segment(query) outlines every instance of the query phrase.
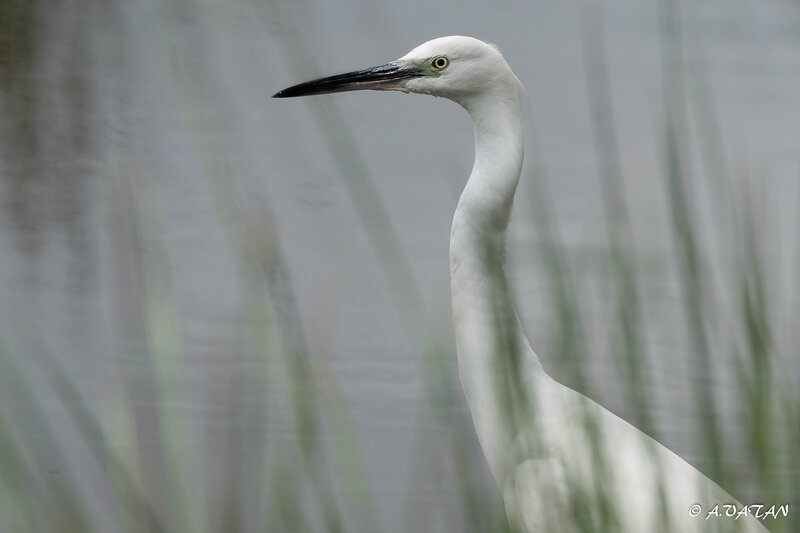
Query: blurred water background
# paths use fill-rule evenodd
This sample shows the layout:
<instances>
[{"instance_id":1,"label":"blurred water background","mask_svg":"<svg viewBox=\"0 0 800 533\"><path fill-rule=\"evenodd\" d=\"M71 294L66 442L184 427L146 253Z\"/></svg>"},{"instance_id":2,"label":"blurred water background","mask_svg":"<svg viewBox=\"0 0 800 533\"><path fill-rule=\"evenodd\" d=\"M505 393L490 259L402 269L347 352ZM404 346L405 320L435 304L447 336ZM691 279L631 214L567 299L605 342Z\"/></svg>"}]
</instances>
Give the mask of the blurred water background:
<instances>
[{"instance_id":1,"label":"blurred water background","mask_svg":"<svg viewBox=\"0 0 800 533\"><path fill-rule=\"evenodd\" d=\"M800 330L800 186L800 3L787 0L476 2L391 3L382 1L184 0L169 2L2 0L0 4L0 402L0 531L487 531L498 522L498 495L489 479L458 386L449 310L448 244L451 215L472 163L472 133L467 114L449 102L399 94L359 93L284 101L270 100L271 93L305 79L387 62L432 37L460 33L498 44L528 91L528 151L507 245L513 292L532 345L552 373L641 427L746 502L794 503L800 483ZM561 355L565 344L580 354L585 382L575 382ZM769 525L776 531L798 531L796 519Z\"/></svg>"}]
</instances>

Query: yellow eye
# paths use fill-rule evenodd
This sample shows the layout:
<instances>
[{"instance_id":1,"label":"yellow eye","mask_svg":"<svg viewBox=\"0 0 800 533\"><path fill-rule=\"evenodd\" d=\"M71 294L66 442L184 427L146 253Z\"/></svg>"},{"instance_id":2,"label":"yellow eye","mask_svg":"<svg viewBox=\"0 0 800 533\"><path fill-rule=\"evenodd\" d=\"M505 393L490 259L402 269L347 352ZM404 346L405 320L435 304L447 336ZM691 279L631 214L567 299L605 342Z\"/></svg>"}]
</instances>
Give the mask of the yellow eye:
<instances>
[{"instance_id":1,"label":"yellow eye","mask_svg":"<svg viewBox=\"0 0 800 533\"><path fill-rule=\"evenodd\" d=\"M441 71L445 69L449 64L449 59L444 56L436 56L430 60L430 65L434 70Z\"/></svg>"}]
</instances>

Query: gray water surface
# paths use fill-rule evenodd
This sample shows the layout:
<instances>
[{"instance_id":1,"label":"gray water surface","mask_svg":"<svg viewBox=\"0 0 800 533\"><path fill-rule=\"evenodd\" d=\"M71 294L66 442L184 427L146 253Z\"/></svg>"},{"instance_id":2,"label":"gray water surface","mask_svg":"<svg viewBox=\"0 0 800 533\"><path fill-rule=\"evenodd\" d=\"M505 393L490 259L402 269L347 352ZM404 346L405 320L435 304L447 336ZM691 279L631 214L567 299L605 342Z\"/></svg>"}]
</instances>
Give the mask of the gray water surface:
<instances>
[{"instance_id":1,"label":"gray water surface","mask_svg":"<svg viewBox=\"0 0 800 533\"><path fill-rule=\"evenodd\" d=\"M574 262L591 343L612 329L602 275L588 265L605 245L606 232L587 88L581 2L443 1L410 5L377 1L295 2L276 7L261 1L188 0L183 2L67 2L55 7L32 1L18 9L19 24L2 27L0 206L0 339L26 375L65 453L65 466L43 441L32 448L44 467L74 469L88 500L97 502L98 471L47 380L50 357L60 362L97 417L113 420L119 402L131 402L138 445L153 451L141 465L143 482L153 502L165 496L160 476L167 459L160 457L153 370L142 363L141 353L171 353L177 344L185 366L161 368L176 396L163 398L178 421L192 420L198 433L186 447L210 459L196 478L208 489L210 514L223 503L217 481L226 475L224 452L232 434L266 423L259 415L271 410L269 438L291 441L286 404L268 402L238 380L262 363L246 309L262 295L251 292L239 255L249 231L278 241L310 354L331 370L346 401L381 522L391 531L401 531L408 504L445 510L457 500L455 480L412 473L419 442L434 442L449 430L435 420L424 398L420 340L409 336L331 150L328 131L320 130L320 112L341 113L409 261L432 328L447 355L454 352L449 313L447 249L451 216L472 162L472 133L467 115L451 102L395 93L352 93L307 100L271 101L271 93L308 78L386 62L435 36L464 33L498 44L528 91L528 159L510 231L509 254L515 297L532 344L549 369L559 368L548 347L552 320L547 277L537 252L545 236L532 211L530 178L537 164L546 169L563 245ZM786 0L706 0L682 4L684 62L693 121L700 121L695 92L707 82L715 106L726 164L736 179L748 183L773 228L764 243L771 293L776 295L775 331L783 346L796 346L798 272L789 267L796 251L800 123L800 4ZM672 253L663 179L663 69L657 3L617 0L603 2L604 40L619 150L636 241L649 259L643 284L657 360L653 362L653 406L662 441L701 469L708 466L692 430L698 425L687 383L693 373L684 324L675 317L681 301L665 273ZM632 417L632 410L612 379L613 347L600 340L589 364L596 399L620 415ZM38 428L25 428L27 404L4 387L3 409L26 439L48 439ZM728 372L711 380L727 425L735 428L738 414ZM692 129L693 167L700 176L703 135ZM245 457L262 453L263 441L244 439ZM788 354L789 375L800 376L797 352ZM744 462L734 467L746 479L755 466ZM470 445L480 472L484 468L473 437ZM740 444L730 442L732 456L744 456ZM121 432L118 442L132 444L132 433ZM444 515L441 531L455 527ZM456 414L468 421L464 404Z\"/></svg>"}]
</instances>

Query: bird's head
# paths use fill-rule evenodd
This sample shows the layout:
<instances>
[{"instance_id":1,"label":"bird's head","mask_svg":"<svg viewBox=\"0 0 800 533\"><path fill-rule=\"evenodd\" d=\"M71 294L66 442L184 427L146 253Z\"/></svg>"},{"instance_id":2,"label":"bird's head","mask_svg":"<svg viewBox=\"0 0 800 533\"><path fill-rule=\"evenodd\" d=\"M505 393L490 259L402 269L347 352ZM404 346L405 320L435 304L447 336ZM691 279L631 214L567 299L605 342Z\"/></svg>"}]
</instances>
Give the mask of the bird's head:
<instances>
[{"instance_id":1,"label":"bird's head","mask_svg":"<svg viewBox=\"0 0 800 533\"><path fill-rule=\"evenodd\" d=\"M497 48L472 37L450 36L435 39L422 44L397 60L378 66L305 82L280 91L272 96L280 98L360 90L389 90L425 94L447 98L467 107L471 100L492 91L517 91L520 83Z\"/></svg>"}]
</instances>

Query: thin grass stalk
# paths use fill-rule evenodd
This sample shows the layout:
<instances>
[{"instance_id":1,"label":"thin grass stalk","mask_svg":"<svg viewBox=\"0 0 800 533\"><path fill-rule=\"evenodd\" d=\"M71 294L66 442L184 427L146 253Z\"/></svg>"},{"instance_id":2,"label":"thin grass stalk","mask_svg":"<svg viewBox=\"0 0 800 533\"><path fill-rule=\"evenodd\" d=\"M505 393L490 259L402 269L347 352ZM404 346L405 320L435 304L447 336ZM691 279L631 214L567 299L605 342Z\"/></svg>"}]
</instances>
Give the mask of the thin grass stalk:
<instances>
[{"instance_id":1,"label":"thin grass stalk","mask_svg":"<svg viewBox=\"0 0 800 533\"><path fill-rule=\"evenodd\" d=\"M0 408L0 486L2 490L0 497L0 525L11 531L35 530L41 527L41 520L36 515L39 509L33 502L43 502L45 497L41 489L34 481L37 475L30 467L25 457L24 446L14 434L13 425ZM10 357L5 348L5 344L0 339L0 358Z\"/></svg>"},{"instance_id":2,"label":"thin grass stalk","mask_svg":"<svg viewBox=\"0 0 800 533\"><path fill-rule=\"evenodd\" d=\"M687 145L680 140L687 138L686 113L686 103L682 62L682 38L678 0L662 0L659 4L662 50L662 77L664 85L664 171L662 175L665 182L674 243L678 254L678 268L683 307L683 317L688 328L692 350L697 366L693 368L695 405L702 422L701 443L709 462L710 477L726 487L729 474L726 468L716 402L711 385L712 372L704 300L706 293L705 267L693 227L697 219L691 198L687 192L689 185L689 153Z\"/></svg>"},{"instance_id":3,"label":"thin grass stalk","mask_svg":"<svg viewBox=\"0 0 800 533\"><path fill-rule=\"evenodd\" d=\"M269 231L275 225L267 211L267 224L262 226L262 232L267 231L266 236L257 240L259 246L251 248L247 263L252 271L245 276L265 288L269 297L270 313L274 318L283 348L281 352L289 372L289 388L294 413L295 429L306 474L312 481L312 489L329 531L343 531L345 521L334 499L333 483L326 465L327 460L323 444L323 419L334 433L332 442L346 442L346 447L336 447L337 464L352 482L349 495L355 498L354 509L366 530L378 531L378 523L375 517L368 484L362 465L354 454L357 447L353 438L355 434L344 409L338 390L333 384L333 379L321 360L312 360L303 332L298 306L291 288L290 274L283 258L277 233ZM315 375L326 375L327 391L317 390Z\"/></svg>"},{"instance_id":4,"label":"thin grass stalk","mask_svg":"<svg viewBox=\"0 0 800 533\"><path fill-rule=\"evenodd\" d=\"M762 260L764 248L759 246L759 242L763 242L764 229L756 222L757 208L749 199L754 197L746 184L743 188L744 193L739 211L743 223L740 231L743 240L741 258L737 263L740 267L738 284L740 295L741 321L744 331L745 343L744 347L747 378L746 391L749 437L753 458L758 469L760 489L768 501L778 502L781 493L777 476L775 461L780 457L773 422L778 414L773 403L777 398L775 386L773 361L776 350L775 338L770 325L772 321L766 302L766 293L764 267Z\"/></svg>"},{"instance_id":5,"label":"thin grass stalk","mask_svg":"<svg viewBox=\"0 0 800 533\"><path fill-rule=\"evenodd\" d=\"M616 131L606 52L602 10L599 5L591 3L584 6L582 16L583 54L591 115L594 145L601 185L606 226L610 247L612 273L615 284L617 318L622 331L619 362L623 372L629 400L634 407L634 414L637 426L646 433L655 436L655 426L651 415L647 390L652 390L649 377L644 366L648 360L646 337L647 333L638 287L638 278L634 253L636 245L630 223L630 217L625 194L624 177Z\"/></svg>"},{"instance_id":6,"label":"thin grass stalk","mask_svg":"<svg viewBox=\"0 0 800 533\"><path fill-rule=\"evenodd\" d=\"M168 267L167 252L157 235L163 235L160 225L161 211L152 196L141 197L134 193L131 197L133 204L130 212L135 217L132 222L141 238L142 254L138 257L141 280L144 331L146 342L146 355L153 373L161 444L164 454L170 504L175 520L172 527L179 531L202 533L207 531L208 525L197 495L204 490L196 477L198 473L196 451L192 447L197 430L192 421L187 419L179 406L189 404L187 390L182 378L185 374L185 354L182 346L180 316L175 306Z\"/></svg>"},{"instance_id":7,"label":"thin grass stalk","mask_svg":"<svg viewBox=\"0 0 800 533\"><path fill-rule=\"evenodd\" d=\"M26 408L25 428L20 437L12 437L21 429L8 424L9 418L1 412L6 433L10 437L4 440L8 446L6 450L15 460L16 465L9 470L10 482L24 472L26 480L22 494L32 494L36 496L33 508L23 512L23 516L34 517L30 527L50 531L60 529L67 532L95 532L81 496L74 489L77 485L72 469L68 465L61 442L53 431L47 415L40 403L33 395L30 381L20 369L13 355L5 346L0 344L0 375L4 376L5 392ZM61 467L57 476L51 471L43 472L38 467L43 460ZM20 472L19 465L25 469Z\"/></svg>"},{"instance_id":8,"label":"thin grass stalk","mask_svg":"<svg viewBox=\"0 0 800 533\"><path fill-rule=\"evenodd\" d=\"M558 369L569 379L572 387L579 391L586 393L590 386L584 374L581 358L587 347L587 341L585 327L578 303L578 292L575 284L577 280L569 261L561 233L552 195L550 191L549 180L536 128L532 127L528 136L528 144L532 149L531 165L532 169L528 178L531 184L526 200L530 206L536 231L540 234L540 245L537 251L545 269L545 277L549 281L550 301L554 307L552 320L549 329L551 336L549 340Z\"/></svg>"},{"instance_id":9,"label":"thin grass stalk","mask_svg":"<svg viewBox=\"0 0 800 533\"><path fill-rule=\"evenodd\" d=\"M45 359L46 369L42 368L43 374L48 377L50 388L56 393L75 427L77 428L97 465L106 470L109 482L113 484L116 492L114 496L123 506L130 516L142 521L142 531L150 531L154 533L166 533L166 529L150 503L137 485L127 466L116 450L109 446L104 430L98 418L91 410L84 397L59 361L50 351L45 349L41 352Z\"/></svg>"}]
</instances>

